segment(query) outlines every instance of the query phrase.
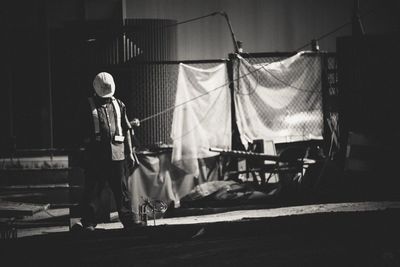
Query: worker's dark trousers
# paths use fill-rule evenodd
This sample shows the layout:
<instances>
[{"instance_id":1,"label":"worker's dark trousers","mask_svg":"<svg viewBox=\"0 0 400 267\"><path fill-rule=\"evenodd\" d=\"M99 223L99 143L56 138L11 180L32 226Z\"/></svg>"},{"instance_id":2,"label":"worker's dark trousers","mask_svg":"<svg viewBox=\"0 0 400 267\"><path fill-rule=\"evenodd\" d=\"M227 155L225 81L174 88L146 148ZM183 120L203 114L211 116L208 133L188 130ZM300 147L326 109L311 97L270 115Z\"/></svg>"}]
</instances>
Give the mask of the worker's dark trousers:
<instances>
[{"instance_id":1,"label":"worker's dark trousers","mask_svg":"<svg viewBox=\"0 0 400 267\"><path fill-rule=\"evenodd\" d=\"M120 221L124 226L128 226L129 224L133 223L134 219L131 204L131 197L128 190L126 170L127 167L124 160L120 161L113 161L91 162L85 167L85 184L82 202L82 219L81 221L83 226L93 225L94 226L97 224L98 220L97 212L100 207L102 191L104 190L107 183L108 183L113 193Z\"/></svg>"}]
</instances>

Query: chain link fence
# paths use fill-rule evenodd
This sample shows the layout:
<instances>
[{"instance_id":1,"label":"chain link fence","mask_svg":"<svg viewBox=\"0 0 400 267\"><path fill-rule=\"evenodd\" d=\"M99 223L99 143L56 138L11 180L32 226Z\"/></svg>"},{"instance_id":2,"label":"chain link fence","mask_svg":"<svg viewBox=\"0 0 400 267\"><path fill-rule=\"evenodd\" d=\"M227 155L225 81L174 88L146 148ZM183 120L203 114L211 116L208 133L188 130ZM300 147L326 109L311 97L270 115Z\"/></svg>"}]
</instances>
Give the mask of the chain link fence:
<instances>
[{"instance_id":1,"label":"chain link fence","mask_svg":"<svg viewBox=\"0 0 400 267\"><path fill-rule=\"evenodd\" d=\"M298 114L297 119L293 121L293 132L297 132L297 136L288 136L285 141L305 140L315 136L330 135L326 117L333 117L337 115L335 100L337 93L336 59L333 54L321 53L321 54L307 55L310 66L320 65L319 70L308 72L313 74L304 78L302 83L292 84L291 80L279 80L279 76L274 82L293 87L301 91L298 96L284 111L272 110L256 99L256 94L252 94L258 87L270 85L271 81L266 80L255 71L252 75L257 81L256 85L249 83L247 77L241 77L238 72L239 62L235 59L230 62L226 60L186 61L151 62L131 63L127 66L113 68L112 74L117 78L115 80L119 89L118 96L126 103L129 119L138 118L142 121L140 126L134 130L142 146L147 147L172 144L171 130L179 70L179 64L183 63L196 68L207 69L214 67L222 63L226 63L228 72L232 73L229 83L236 94L247 94L247 97L254 98L255 107L258 112L263 115L264 123L275 129L283 129L288 126L282 121L277 120L277 116L292 114ZM245 59L252 65L273 63L291 57L293 53L259 53L246 55ZM311 100L314 104L312 110L308 104ZM312 88L306 86L314 83Z\"/></svg>"},{"instance_id":2,"label":"chain link fence","mask_svg":"<svg viewBox=\"0 0 400 267\"><path fill-rule=\"evenodd\" d=\"M235 99L240 101L244 98L252 104L258 118L265 127L278 135L274 137L276 143L299 141L314 139L322 139L324 119L323 117L322 68L322 59L320 54L315 53L305 54L300 57L307 57L296 66L293 66L290 71L280 72L279 68L284 66L279 64L272 69L270 63L279 62L294 55L292 54L247 54L243 60L237 59L233 61L233 72L234 86L236 97ZM276 95L285 90L291 98L290 102L278 107L272 103L266 104L269 100L266 97L270 98L270 101L277 101L282 99ZM283 101L289 101L287 96ZM274 68L278 66L278 71Z\"/></svg>"},{"instance_id":3,"label":"chain link fence","mask_svg":"<svg viewBox=\"0 0 400 267\"><path fill-rule=\"evenodd\" d=\"M117 75L116 81L121 81L120 88L122 88L120 96L126 105L129 119L138 118L141 120L141 126L134 130L141 145L145 147L159 146L172 144L171 131L177 85L179 70L179 64L183 63L196 68L208 69L227 61L223 60L211 60L209 61L200 61L178 62L174 61L168 62L159 62L137 63L132 64L126 67L116 69L114 75Z\"/></svg>"}]
</instances>

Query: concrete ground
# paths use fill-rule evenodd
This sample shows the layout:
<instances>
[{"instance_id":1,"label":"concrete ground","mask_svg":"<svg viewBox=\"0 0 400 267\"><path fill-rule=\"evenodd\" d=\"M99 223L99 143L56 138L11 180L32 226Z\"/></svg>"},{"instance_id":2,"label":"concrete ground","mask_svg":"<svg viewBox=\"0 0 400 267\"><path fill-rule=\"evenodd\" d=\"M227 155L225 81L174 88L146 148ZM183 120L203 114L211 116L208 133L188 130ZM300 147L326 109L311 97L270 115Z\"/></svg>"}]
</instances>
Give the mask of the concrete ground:
<instances>
[{"instance_id":1,"label":"concrete ground","mask_svg":"<svg viewBox=\"0 0 400 267\"><path fill-rule=\"evenodd\" d=\"M371 201L367 202L357 202L335 203L317 204L265 209L237 210L212 214L170 218L148 219L148 227L154 226L171 225L201 224L223 222L230 222L255 219L283 217L318 214L335 213L344 213L342 212L352 213L372 211L382 211L390 209L400 209L400 201L382 201L376 202ZM48 222L46 226L40 226L40 224L33 225L29 228L29 222L39 221L51 218L64 217L68 216L68 209L51 209L39 213L34 216L24 220L26 224L23 228L18 229L18 238L55 233L63 233L71 231L69 225L52 225ZM96 228L104 230L113 229L123 229L122 224L116 220L115 222L99 224ZM117 215L115 213L110 216L116 218Z\"/></svg>"},{"instance_id":2,"label":"concrete ground","mask_svg":"<svg viewBox=\"0 0 400 267\"><path fill-rule=\"evenodd\" d=\"M19 232L20 238L0 242L1 260L1 266L400 266L400 202L376 202L335 203L252 210L238 210L213 214L173 218L157 219L155 228L149 220L149 226L124 231L119 222L98 225L97 230L93 232L75 231L70 232L67 228L48 227L29 232L28 228Z\"/></svg>"}]
</instances>

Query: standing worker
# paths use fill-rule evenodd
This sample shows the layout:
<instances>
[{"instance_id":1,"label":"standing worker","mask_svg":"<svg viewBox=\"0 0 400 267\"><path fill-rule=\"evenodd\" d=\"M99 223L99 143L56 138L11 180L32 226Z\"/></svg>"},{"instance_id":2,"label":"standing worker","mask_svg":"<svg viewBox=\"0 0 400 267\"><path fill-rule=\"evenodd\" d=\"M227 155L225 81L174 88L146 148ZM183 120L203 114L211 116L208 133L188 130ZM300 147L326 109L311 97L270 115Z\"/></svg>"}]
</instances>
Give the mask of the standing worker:
<instances>
[{"instance_id":1,"label":"standing worker","mask_svg":"<svg viewBox=\"0 0 400 267\"><path fill-rule=\"evenodd\" d=\"M94 231L98 220L96 214L100 207L101 199L101 195L107 181L113 193L119 218L125 229L135 226L134 216L131 205L131 198L128 188L127 180L138 162L133 150L131 138L133 131L126 114L126 107L122 101L114 97L115 85L113 77L108 72L101 72L96 75L93 82L94 91L94 95L88 98L85 107L80 113L80 123L79 134L85 148L84 155L83 166L85 173L85 181L83 197L81 205L82 209L82 217L81 221L82 225L87 231Z\"/></svg>"}]
</instances>

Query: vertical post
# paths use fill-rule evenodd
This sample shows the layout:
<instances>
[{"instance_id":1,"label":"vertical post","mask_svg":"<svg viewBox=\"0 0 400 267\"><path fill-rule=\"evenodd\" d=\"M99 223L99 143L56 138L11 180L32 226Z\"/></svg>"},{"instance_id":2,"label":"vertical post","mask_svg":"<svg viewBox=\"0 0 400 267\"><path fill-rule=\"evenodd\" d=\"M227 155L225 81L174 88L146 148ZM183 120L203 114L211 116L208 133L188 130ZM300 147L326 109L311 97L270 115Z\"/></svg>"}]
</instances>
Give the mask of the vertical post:
<instances>
[{"instance_id":1,"label":"vertical post","mask_svg":"<svg viewBox=\"0 0 400 267\"><path fill-rule=\"evenodd\" d=\"M50 149L53 150L54 146L54 139L53 118L53 114L52 87L52 79L51 58L51 51L49 33L49 29L47 25L47 18L46 20L46 38L47 54L48 80L47 78L48 86L48 92L49 98L48 96L49 106L49 122L50 142Z\"/></svg>"},{"instance_id":2,"label":"vertical post","mask_svg":"<svg viewBox=\"0 0 400 267\"><path fill-rule=\"evenodd\" d=\"M330 118L330 114L332 107L332 100L331 96L329 92L328 73L328 57L326 53L316 53L319 59L321 68L321 85L322 101L323 123L323 129L324 151L329 151L331 131L328 125L328 121Z\"/></svg>"},{"instance_id":3,"label":"vertical post","mask_svg":"<svg viewBox=\"0 0 400 267\"><path fill-rule=\"evenodd\" d=\"M229 59L227 63L228 73L229 85L231 97L231 133L232 131L231 140L231 146L233 150L246 150L241 142L240 135L236 121L235 98L235 87L237 80L238 82L238 77L235 77L234 72L236 67L238 68L239 63L236 54L229 54ZM228 166L228 170L234 171L238 170L238 160L235 156L229 159ZM236 177L231 177L234 179L239 179L239 175Z\"/></svg>"},{"instance_id":4,"label":"vertical post","mask_svg":"<svg viewBox=\"0 0 400 267\"><path fill-rule=\"evenodd\" d=\"M48 91L43 93L45 97L47 94L48 116L48 128L47 130L49 134L49 142L46 144L51 151L52 151L54 147L53 132L53 121L52 90L51 67L51 57L50 44L49 31L47 10L46 1L41 0L39 8L39 14L41 17L41 33L44 37L43 49L43 53L45 56L45 62L43 62L43 68L45 68L47 72L47 76L42 78L48 80L45 82L43 82L43 86L45 83Z\"/></svg>"},{"instance_id":5,"label":"vertical post","mask_svg":"<svg viewBox=\"0 0 400 267\"><path fill-rule=\"evenodd\" d=\"M229 60L227 64L228 69L228 73L229 85L231 96L231 112L232 130L232 136L231 143L232 149L237 150L244 150L244 146L241 142L240 135L236 121L235 101L234 97L235 89L235 85L237 84L238 80L239 77L235 77L234 73L235 69L235 61L237 65L237 69L238 67L239 62L236 55L237 54L229 54Z\"/></svg>"},{"instance_id":6,"label":"vertical post","mask_svg":"<svg viewBox=\"0 0 400 267\"><path fill-rule=\"evenodd\" d=\"M13 97L13 70L12 68L10 72L9 70L9 79L8 88L9 116L9 138L10 146L7 148L10 149L11 155L13 155L16 149L16 139L14 131L14 116Z\"/></svg>"},{"instance_id":7,"label":"vertical post","mask_svg":"<svg viewBox=\"0 0 400 267\"><path fill-rule=\"evenodd\" d=\"M126 0L120 0L121 2L121 16L123 21L125 21L126 17L127 19L126 8Z\"/></svg>"}]
</instances>

